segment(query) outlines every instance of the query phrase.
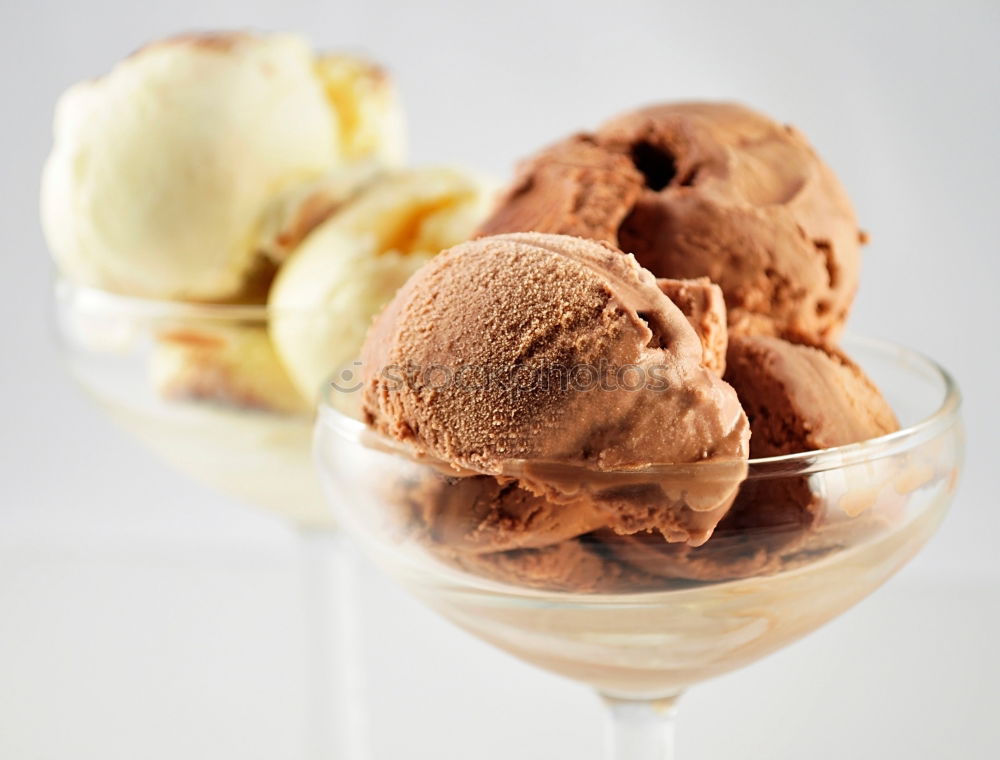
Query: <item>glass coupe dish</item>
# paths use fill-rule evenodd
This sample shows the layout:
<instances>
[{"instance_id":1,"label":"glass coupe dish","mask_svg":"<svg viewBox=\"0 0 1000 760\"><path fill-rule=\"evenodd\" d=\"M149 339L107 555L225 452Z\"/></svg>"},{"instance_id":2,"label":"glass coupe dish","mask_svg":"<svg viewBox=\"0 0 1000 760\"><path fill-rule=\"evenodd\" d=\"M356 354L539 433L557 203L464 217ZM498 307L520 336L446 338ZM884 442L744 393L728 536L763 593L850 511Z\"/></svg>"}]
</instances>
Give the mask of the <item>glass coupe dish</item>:
<instances>
[{"instance_id":1,"label":"glass coupe dish","mask_svg":"<svg viewBox=\"0 0 1000 760\"><path fill-rule=\"evenodd\" d=\"M779 525L717 536L697 551L678 549L650 536L623 541L608 536L583 537L554 547L474 554L464 551L462 517L473 508L469 479L413 455L399 444L379 438L343 409L343 395L331 389L317 419L317 461L339 521L384 568L433 608L468 631L529 662L595 688L610 707L609 757L627 760L671 758L674 706L679 694L692 685L743 666L785 646L856 604L902 567L932 535L950 504L960 470L963 444L958 391L950 376L932 361L893 344L854 338L844 346L881 388L904 426L898 432L849 446L751 461L740 489L758 499L805 487L820 506L818 522L806 529ZM603 472L599 477L610 489L655 481L675 487L685 481L732 477L732 464L713 462L683 466L661 465L641 471ZM559 581L577 573L572 558L583 540L588 563L603 562L615 571L586 569L593 593L562 589ZM564 552L570 567L539 575L540 552ZM449 506L428 519L427 499ZM509 476L543 463L513 462ZM560 477L575 477L563 466Z\"/></svg>"},{"instance_id":2,"label":"glass coupe dish","mask_svg":"<svg viewBox=\"0 0 1000 760\"><path fill-rule=\"evenodd\" d=\"M355 617L353 563L322 496L312 460L313 407L298 395L277 359L268 336L277 319L306 330L325 318L322 313L275 313L264 305L204 304L136 298L110 293L63 280L55 285L55 325L71 375L129 433L180 472L238 500L269 511L290 522L300 535L305 632L304 667L308 686L306 751L310 760L364 756L364 715Z\"/></svg>"}]
</instances>

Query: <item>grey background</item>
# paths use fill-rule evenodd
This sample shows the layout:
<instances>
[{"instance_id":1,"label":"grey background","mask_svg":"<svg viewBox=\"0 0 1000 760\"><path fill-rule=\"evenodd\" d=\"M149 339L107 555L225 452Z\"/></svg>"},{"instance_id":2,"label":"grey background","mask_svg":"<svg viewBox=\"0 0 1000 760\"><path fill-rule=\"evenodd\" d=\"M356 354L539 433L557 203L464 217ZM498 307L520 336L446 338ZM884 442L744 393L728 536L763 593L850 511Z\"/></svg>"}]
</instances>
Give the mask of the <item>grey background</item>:
<instances>
[{"instance_id":1,"label":"grey background","mask_svg":"<svg viewBox=\"0 0 1000 760\"><path fill-rule=\"evenodd\" d=\"M0 338L0 469L0 757L135 757L135 745L164 723L128 698L131 665L163 651L157 704L181 727L159 744L164 756L274 757L286 727L238 746L225 743L178 705L219 680L195 674L197 667L223 678L244 672L255 644L280 647L273 617L260 612L260 598L282 601L289 592L293 547L284 527L181 480L116 430L66 379L48 328L51 269L37 221L38 172L49 145L53 102L66 85L102 71L148 39L189 28L249 27L303 32L319 46L365 51L392 69L406 102L415 163L459 163L507 177L513 161L552 139L639 103L680 97L737 98L802 128L843 179L871 236L851 329L921 348L953 371L964 389L969 459L953 512L932 544L906 570L894 597L835 624L776 665L766 663L730 679L730 689L691 699L691 731L714 736L700 752L741 750L746 757L802 756L801 743L854 699L904 726L923 725L908 756L933 757L963 735L967 757L992 757L984 712L999 701L986 681L1000 674L987 640L962 638L997 628L1000 514L993 488L1000 417L995 295L1000 272L995 230L1000 194L1000 4L993 2L709 2L429 3L179 0L166 3L3 0L0 30L2 197L0 222L6 250ZM497 758L553 732L532 704L555 705L551 724L565 733L597 711L578 690L525 668L439 624L373 577L387 619L407 621L428 657L457 657L465 680L406 665L401 655L387 655L382 671L397 698L387 698L386 719L414 732L453 733L455 747L465 731L488 730L491 709L527 723L521 732L497 740ZM878 634L881 648L935 647L935 682L954 687L952 718L934 721L913 695L932 684L905 680L905 665L897 666L897 699L860 695L815 663L836 653L845 678L861 678L882 663L865 645ZM738 700L774 687L778 706L806 722L779 741L760 732L749 746L714 734L712 715L740 713ZM252 722L280 706L281 669L273 658L260 666L276 680L272 695L254 703L238 678L225 691L237 720ZM889 757L898 737L871 720L864 749L829 740L816 756ZM812 703L790 696L799 679L826 678ZM462 684L492 682L488 702L477 711ZM241 650L226 638L234 619L249 627ZM103 708L121 719L117 735L92 716ZM425 696L422 724L400 694ZM121 693L95 699L89 685L106 681ZM260 580L261 597L241 597L248 576ZM171 639L158 620L166 608L177 627ZM761 722L733 716L735 736ZM71 738L64 747L51 729L57 720ZM924 646L910 634L930 626ZM456 727L434 719L426 716L455 715ZM191 671L169 666L174 656Z\"/></svg>"}]
</instances>

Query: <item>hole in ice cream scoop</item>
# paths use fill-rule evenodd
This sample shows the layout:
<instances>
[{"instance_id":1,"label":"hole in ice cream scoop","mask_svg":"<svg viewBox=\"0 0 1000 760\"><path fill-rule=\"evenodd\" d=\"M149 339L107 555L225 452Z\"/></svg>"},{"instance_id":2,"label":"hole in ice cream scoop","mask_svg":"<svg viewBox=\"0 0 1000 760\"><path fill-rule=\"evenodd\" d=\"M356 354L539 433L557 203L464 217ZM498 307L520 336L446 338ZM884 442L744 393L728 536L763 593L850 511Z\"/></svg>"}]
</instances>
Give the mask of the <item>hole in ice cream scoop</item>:
<instances>
[{"instance_id":1,"label":"hole in ice cream scoop","mask_svg":"<svg viewBox=\"0 0 1000 760\"><path fill-rule=\"evenodd\" d=\"M647 348L653 348L668 349L668 343L662 330L651 313L643 311L637 311L636 313L639 319L647 325L652 334L647 344Z\"/></svg>"},{"instance_id":2,"label":"hole in ice cream scoop","mask_svg":"<svg viewBox=\"0 0 1000 760\"><path fill-rule=\"evenodd\" d=\"M676 174L676 164L673 156L667 151L657 146L647 142L639 142L631 147L631 158L638 171L644 176L646 186L652 190L657 191L662 190L672 181Z\"/></svg>"}]
</instances>

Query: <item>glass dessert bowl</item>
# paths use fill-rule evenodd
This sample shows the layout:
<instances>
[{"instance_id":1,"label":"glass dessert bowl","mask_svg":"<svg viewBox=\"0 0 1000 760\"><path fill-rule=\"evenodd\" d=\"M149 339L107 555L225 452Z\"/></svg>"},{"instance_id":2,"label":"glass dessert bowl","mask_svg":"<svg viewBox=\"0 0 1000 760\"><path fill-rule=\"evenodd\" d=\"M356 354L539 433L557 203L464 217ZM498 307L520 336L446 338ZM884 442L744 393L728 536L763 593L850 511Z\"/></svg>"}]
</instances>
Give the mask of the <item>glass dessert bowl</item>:
<instances>
[{"instance_id":1,"label":"glass dessert bowl","mask_svg":"<svg viewBox=\"0 0 1000 760\"><path fill-rule=\"evenodd\" d=\"M322 329L327 316L318 310L281 312L263 305L205 304L129 297L59 280L54 293L55 327L71 375L125 430L179 472L247 504L274 514L297 530L301 563L304 641L301 647L306 686L306 757L316 758L364 756L364 706L359 691L363 682L356 630L355 566L323 497L312 462L311 443L315 409L294 388L276 357L268 333L280 323L285 331Z\"/></svg>"},{"instance_id":2,"label":"glass dessert bowl","mask_svg":"<svg viewBox=\"0 0 1000 760\"><path fill-rule=\"evenodd\" d=\"M72 377L127 431L180 472L242 501L271 511L302 527L329 528L333 525L311 465L311 431L314 411L296 392L278 362L267 335L275 316L265 305L205 304L135 298L111 293L61 280L55 286L56 327ZM288 320L321 320L319 315L289 315Z\"/></svg>"},{"instance_id":3,"label":"glass dessert bowl","mask_svg":"<svg viewBox=\"0 0 1000 760\"><path fill-rule=\"evenodd\" d=\"M514 462L502 478L457 471L413 455L399 443L377 436L345 409L345 395L331 387L317 421L316 452L324 483L339 520L384 568L433 608L468 631L535 665L594 687L612 707L611 756L625 758L669 757L673 702L687 687L753 662L803 636L860 601L903 566L931 536L950 505L963 456L958 390L947 373L927 358L889 343L853 338L845 346L881 388L903 424L899 431L855 444L740 463L716 461L602 473L537 462ZM707 543L694 549L647 534L624 536L602 531L546 543L537 524L551 519L526 495L515 496L517 479L531 469L570 483L575 479L595 493L637 492L653 483L666 492L732 480L735 467L746 467L730 515ZM506 499L508 521L469 524L480 503ZM765 507L770 518L751 527L740 524L739 513L751 504ZM811 503L809 522L784 519L786 502ZM513 526L534 521L531 542L518 543Z\"/></svg>"}]
</instances>

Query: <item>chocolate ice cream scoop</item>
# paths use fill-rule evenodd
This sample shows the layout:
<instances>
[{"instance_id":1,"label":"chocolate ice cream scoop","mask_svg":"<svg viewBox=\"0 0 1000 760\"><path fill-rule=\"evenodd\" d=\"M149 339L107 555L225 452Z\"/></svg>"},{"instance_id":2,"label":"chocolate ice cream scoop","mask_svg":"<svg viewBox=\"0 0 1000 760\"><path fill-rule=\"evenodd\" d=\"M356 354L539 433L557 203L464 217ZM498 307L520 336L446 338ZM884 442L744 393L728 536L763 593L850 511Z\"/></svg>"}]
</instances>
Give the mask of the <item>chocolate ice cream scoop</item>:
<instances>
[{"instance_id":1,"label":"chocolate ice cream scoop","mask_svg":"<svg viewBox=\"0 0 1000 760\"><path fill-rule=\"evenodd\" d=\"M683 280L657 278L657 284L660 289L682 312L691 324L702 343L703 351L703 364L721 377L725 370L725 363L728 339L726 307L721 289L706 278Z\"/></svg>"},{"instance_id":2,"label":"chocolate ice cream scoop","mask_svg":"<svg viewBox=\"0 0 1000 760\"><path fill-rule=\"evenodd\" d=\"M427 469L419 478L395 483L389 499L408 510L403 516L409 529L421 532L425 540L439 550L461 554L483 554L502 551L544 547L594 531L608 523L608 512L600 505L591 501L581 500L569 504L553 502L524 488L515 480L483 475L454 477Z\"/></svg>"},{"instance_id":3,"label":"chocolate ice cream scoop","mask_svg":"<svg viewBox=\"0 0 1000 760\"><path fill-rule=\"evenodd\" d=\"M796 344L772 336L734 337L729 342L726 378L735 388L748 415L752 433L750 451L754 459L841 446L881 436L899 429L896 416L875 385L855 363L839 350ZM605 540L615 556L643 570L664 576L705 580L736 578L779 569L794 563L799 550L808 539L811 552L837 547L812 536L825 513L825 500L811 488L807 477L786 477L744 481L732 507L705 545L697 548L670 546L654 534L624 537L605 534Z\"/></svg>"},{"instance_id":4,"label":"chocolate ice cream scoop","mask_svg":"<svg viewBox=\"0 0 1000 760\"><path fill-rule=\"evenodd\" d=\"M533 231L574 235L617 245L618 230L644 191L644 177L628 154L610 150L593 136L580 134L569 138L546 149L520 166L517 177L492 215L480 228L480 235L522 231Z\"/></svg>"},{"instance_id":5,"label":"chocolate ice cream scoop","mask_svg":"<svg viewBox=\"0 0 1000 760\"><path fill-rule=\"evenodd\" d=\"M761 458L836 447L870 439L893 432L900 427L895 414L876 386L863 370L839 349L794 343L770 336L745 336L732 338L728 348L726 379L735 387L750 420L752 433L751 456ZM783 478L746 484L727 519L726 530L731 532L792 527L811 528L822 514L823 502L811 489L806 478Z\"/></svg>"},{"instance_id":6,"label":"chocolate ice cream scoop","mask_svg":"<svg viewBox=\"0 0 1000 760\"><path fill-rule=\"evenodd\" d=\"M482 234L527 230L580 235L607 242L635 255L639 263L660 277L685 278L707 276L724 290L732 333L784 335L822 343L836 338L847 316L857 285L862 235L849 199L836 177L798 131L740 105L717 103L678 103L648 107L613 118L592 135L577 135L550 147L522 165L517 178L494 213L481 227Z\"/></svg>"},{"instance_id":7,"label":"chocolate ice cream scoop","mask_svg":"<svg viewBox=\"0 0 1000 760\"><path fill-rule=\"evenodd\" d=\"M769 336L733 337L729 343L726 379L734 386L749 417L753 436L750 453L755 458L788 454L849 444L893 432L899 427L894 413L875 385L862 369L840 350L795 343Z\"/></svg>"},{"instance_id":8,"label":"chocolate ice cream scoop","mask_svg":"<svg viewBox=\"0 0 1000 760\"><path fill-rule=\"evenodd\" d=\"M632 566L624 564L609 556L589 535L543 547L512 550L487 554L457 555L452 559L456 565L469 572L507 584L553 591L565 591L579 593L605 593L629 589L633 590L656 586L657 579Z\"/></svg>"},{"instance_id":9,"label":"chocolate ice cream scoop","mask_svg":"<svg viewBox=\"0 0 1000 760\"><path fill-rule=\"evenodd\" d=\"M373 429L451 467L456 474L486 474L517 479L519 486L561 509L598 511L604 526L621 533L655 529L669 541L703 543L728 508L744 470L749 428L734 391L706 366L701 340L683 312L666 296L654 278L631 258L608 246L569 236L514 234L481 239L454 247L432 260L403 287L369 332L363 355L365 419ZM718 461L717 477L668 482L647 471L651 464L705 462ZM635 471L626 484L618 470Z\"/></svg>"},{"instance_id":10,"label":"chocolate ice cream scoop","mask_svg":"<svg viewBox=\"0 0 1000 760\"><path fill-rule=\"evenodd\" d=\"M553 502L520 486L517 480L486 475L458 477L428 469L422 477L396 483L388 498L406 508L403 518L410 527L422 531L428 541L461 553L483 553L543 547L602 528L608 521L607 509L594 501L578 500L570 504ZM656 284L680 308L702 340L705 366L722 375L726 348L725 313L720 290L706 280L660 280Z\"/></svg>"}]
</instances>

